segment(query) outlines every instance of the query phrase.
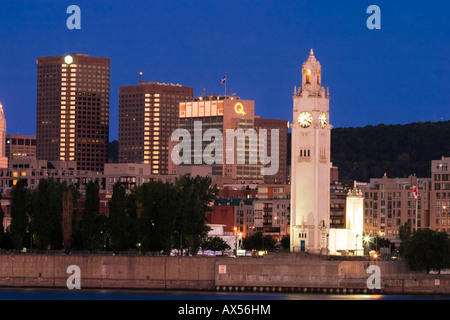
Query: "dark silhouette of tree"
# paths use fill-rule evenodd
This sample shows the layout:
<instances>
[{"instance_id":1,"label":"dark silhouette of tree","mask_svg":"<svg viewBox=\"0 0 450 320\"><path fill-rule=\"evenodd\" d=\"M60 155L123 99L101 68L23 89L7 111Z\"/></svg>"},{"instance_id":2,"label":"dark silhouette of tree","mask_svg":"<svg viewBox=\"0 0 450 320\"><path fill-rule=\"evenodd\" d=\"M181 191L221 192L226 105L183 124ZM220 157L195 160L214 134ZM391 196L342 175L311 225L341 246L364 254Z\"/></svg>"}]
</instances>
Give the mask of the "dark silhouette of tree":
<instances>
[{"instance_id":1,"label":"dark silhouette of tree","mask_svg":"<svg viewBox=\"0 0 450 320\"><path fill-rule=\"evenodd\" d=\"M440 270L450 267L450 244L449 235L445 232L439 232L428 229L419 229L410 237L404 242L403 256L407 264L411 270L421 271L424 270L428 273L432 270L438 271L440 274Z\"/></svg>"},{"instance_id":2,"label":"dark silhouette of tree","mask_svg":"<svg viewBox=\"0 0 450 320\"><path fill-rule=\"evenodd\" d=\"M81 232L83 247L90 251L96 251L100 248L103 241L102 232L102 227L100 223L99 214L99 206L100 202L99 197L99 186L97 181L91 181L87 184L86 191L86 198L83 215L81 222Z\"/></svg>"},{"instance_id":3,"label":"dark silhouette of tree","mask_svg":"<svg viewBox=\"0 0 450 320\"><path fill-rule=\"evenodd\" d=\"M15 250L20 250L23 248L24 242L27 232L27 227L29 223L28 208L29 205L28 190L26 189L22 180L18 180L16 184L12 189L11 194L11 223L10 228L11 242Z\"/></svg>"},{"instance_id":4,"label":"dark silhouette of tree","mask_svg":"<svg viewBox=\"0 0 450 320\"><path fill-rule=\"evenodd\" d=\"M127 227L128 221L126 211L126 193L125 189L119 181L113 186L113 192L112 197L108 204L109 208L109 233L108 231L110 247L115 251L122 251L127 249L129 244L128 241L128 233L129 231Z\"/></svg>"}]
</instances>

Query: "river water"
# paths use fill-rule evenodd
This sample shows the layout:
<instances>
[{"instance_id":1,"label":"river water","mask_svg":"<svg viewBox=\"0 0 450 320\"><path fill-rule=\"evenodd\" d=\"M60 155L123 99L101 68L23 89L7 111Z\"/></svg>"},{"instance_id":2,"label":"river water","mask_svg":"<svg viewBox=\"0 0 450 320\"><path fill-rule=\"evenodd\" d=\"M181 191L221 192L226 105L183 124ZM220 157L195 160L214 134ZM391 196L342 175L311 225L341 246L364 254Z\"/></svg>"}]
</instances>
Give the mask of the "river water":
<instances>
[{"instance_id":1,"label":"river water","mask_svg":"<svg viewBox=\"0 0 450 320\"><path fill-rule=\"evenodd\" d=\"M0 288L0 300L154 300L158 301L165 300L173 301L194 300L200 301L213 300L254 301L260 300L263 301L271 300L275 301L328 300L432 300L450 300L450 296L430 295L375 295L353 294L332 294L288 293L252 293L246 292L240 293L236 292L192 291L176 291L154 290L124 290L102 289L82 289L76 290L47 288Z\"/></svg>"}]
</instances>

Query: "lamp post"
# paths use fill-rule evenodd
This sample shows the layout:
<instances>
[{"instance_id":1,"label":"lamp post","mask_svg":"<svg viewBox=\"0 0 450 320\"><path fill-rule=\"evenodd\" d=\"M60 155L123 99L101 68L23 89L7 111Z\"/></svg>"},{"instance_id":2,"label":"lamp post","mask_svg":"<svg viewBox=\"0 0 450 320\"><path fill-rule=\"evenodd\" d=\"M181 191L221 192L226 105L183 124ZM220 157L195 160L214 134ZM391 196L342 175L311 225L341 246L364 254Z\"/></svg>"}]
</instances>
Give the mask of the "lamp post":
<instances>
[{"instance_id":1,"label":"lamp post","mask_svg":"<svg viewBox=\"0 0 450 320\"><path fill-rule=\"evenodd\" d=\"M359 234L356 235L355 250L355 256L357 256L357 246L358 238Z\"/></svg>"}]
</instances>

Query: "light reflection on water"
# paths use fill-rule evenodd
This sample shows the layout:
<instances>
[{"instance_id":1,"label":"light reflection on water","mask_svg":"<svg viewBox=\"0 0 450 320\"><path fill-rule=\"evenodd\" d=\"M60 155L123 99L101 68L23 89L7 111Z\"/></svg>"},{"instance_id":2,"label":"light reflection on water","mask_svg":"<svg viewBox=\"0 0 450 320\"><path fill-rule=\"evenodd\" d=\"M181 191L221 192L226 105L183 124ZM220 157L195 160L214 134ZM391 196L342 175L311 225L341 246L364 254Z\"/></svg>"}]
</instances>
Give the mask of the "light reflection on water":
<instances>
[{"instance_id":1,"label":"light reflection on water","mask_svg":"<svg viewBox=\"0 0 450 320\"><path fill-rule=\"evenodd\" d=\"M378 295L356 294L314 294L292 293L241 293L193 291L174 291L152 290L123 290L101 289L83 289L77 290L46 288L0 288L0 300L288 300L375 300L450 300L450 296L426 295Z\"/></svg>"}]
</instances>

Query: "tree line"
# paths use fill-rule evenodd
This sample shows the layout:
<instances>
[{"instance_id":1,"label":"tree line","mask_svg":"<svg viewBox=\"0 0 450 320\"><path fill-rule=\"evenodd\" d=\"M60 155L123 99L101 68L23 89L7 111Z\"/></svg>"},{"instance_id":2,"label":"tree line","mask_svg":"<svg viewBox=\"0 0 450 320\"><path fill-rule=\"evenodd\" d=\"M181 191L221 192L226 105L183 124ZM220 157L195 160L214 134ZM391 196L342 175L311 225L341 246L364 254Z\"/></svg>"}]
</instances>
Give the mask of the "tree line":
<instances>
[{"instance_id":1,"label":"tree line","mask_svg":"<svg viewBox=\"0 0 450 320\"><path fill-rule=\"evenodd\" d=\"M87 250L91 252L102 250L111 250L117 252L134 249L144 253L149 251L168 255L173 249L195 255L203 244L204 248L212 240L206 238L209 228L206 224L206 214L210 209L210 205L218 192L217 186L212 186L211 177L180 176L174 183L166 183L159 181L151 181L135 187L129 192L118 182L114 185L112 196L108 203L109 215L100 214L99 181L90 181L86 187L82 208L78 208L80 193L74 186L51 179L41 179L36 190L28 190L20 179L12 189L10 198L11 212L11 224L7 231L0 225L0 248L20 250L25 247L40 251L51 250L63 250L67 252L74 250ZM0 209L0 220L2 224L4 213Z\"/></svg>"},{"instance_id":2,"label":"tree line","mask_svg":"<svg viewBox=\"0 0 450 320\"><path fill-rule=\"evenodd\" d=\"M412 174L421 177L431 177L431 160L437 160L444 156L450 156L450 139L444 138L450 136L450 121L442 121L438 122L419 122L402 125L386 125L382 124L356 128L334 128L331 132L331 155L333 164L339 167L339 181L349 180L368 181L372 178L381 178L385 173L390 177L407 177Z\"/></svg>"}]
</instances>

